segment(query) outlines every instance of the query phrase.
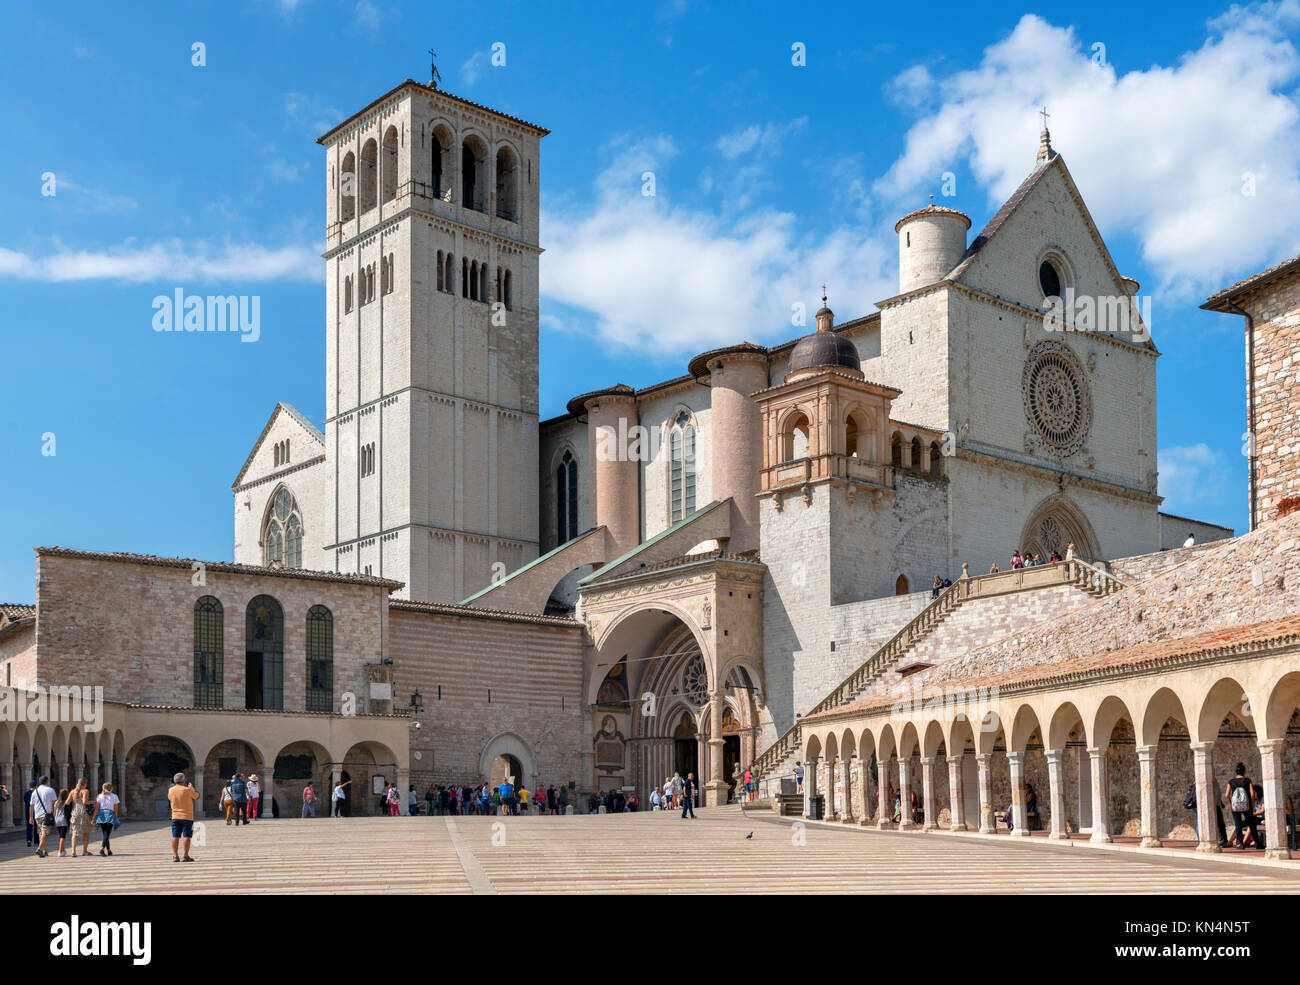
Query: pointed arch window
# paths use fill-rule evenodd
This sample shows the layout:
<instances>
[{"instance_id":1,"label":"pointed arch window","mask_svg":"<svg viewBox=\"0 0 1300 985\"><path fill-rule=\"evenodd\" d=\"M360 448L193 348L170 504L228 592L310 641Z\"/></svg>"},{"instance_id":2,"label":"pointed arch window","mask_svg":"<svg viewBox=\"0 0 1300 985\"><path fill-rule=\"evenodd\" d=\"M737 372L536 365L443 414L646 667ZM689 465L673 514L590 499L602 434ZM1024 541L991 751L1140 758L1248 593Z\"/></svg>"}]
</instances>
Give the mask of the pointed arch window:
<instances>
[{"instance_id":1,"label":"pointed arch window","mask_svg":"<svg viewBox=\"0 0 1300 985\"><path fill-rule=\"evenodd\" d=\"M300 509L294 497L285 487L281 487L275 494L264 525L262 541L265 565L271 565L278 562L287 568L301 568L303 527Z\"/></svg>"},{"instance_id":2,"label":"pointed arch window","mask_svg":"<svg viewBox=\"0 0 1300 985\"><path fill-rule=\"evenodd\" d=\"M307 683L306 700L306 711L330 713L333 709L332 673L333 669L333 623L331 611L326 606L316 605L308 611L306 623L306 679Z\"/></svg>"},{"instance_id":3,"label":"pointed arch window","mask_svg":"<svg viewBox=\"0 0 1300 985\"><path fill-rule=\"evenodd\" d=\"M689 414L683 410L675 418L670 440L670 522L675 523L687 518L695 512L696 502L695 430Z\"/></svg>"},{"instance_id":4,"label":"pointed arch window","mask_svg":"<svg viewBox=\"0 0 1300 985\"><path fill-rule=\"evenodd\" d=\"M270 596L260 594L249 602L246 611L246 627L245 708L283 710L283 666L284 628L283 611L277 600Z\"/></svg>"},{"instance_id":5,"label":"pointed arch window","mask_svg":"<svg viewBox=\"0 0 1300 985\"><path fill-rule=\"evenodd\" d=\"M219 600L211 596L204 596L195 602L193 623L194 647L194 694L193 703L195 708L223 708L223 609Z\"/></svg>"},{"instance_id":6,"label":"pointed arch window","mask_svg":"<svg viewBox=\"0 0 1300 985\"><path fill-rule=\"evenodd\" d=\"M571 451L566 450L557 469L556 477L557 497L557 546L566 543L578 535L578 506L577 463Z\"/></svg>"}]
</instances>

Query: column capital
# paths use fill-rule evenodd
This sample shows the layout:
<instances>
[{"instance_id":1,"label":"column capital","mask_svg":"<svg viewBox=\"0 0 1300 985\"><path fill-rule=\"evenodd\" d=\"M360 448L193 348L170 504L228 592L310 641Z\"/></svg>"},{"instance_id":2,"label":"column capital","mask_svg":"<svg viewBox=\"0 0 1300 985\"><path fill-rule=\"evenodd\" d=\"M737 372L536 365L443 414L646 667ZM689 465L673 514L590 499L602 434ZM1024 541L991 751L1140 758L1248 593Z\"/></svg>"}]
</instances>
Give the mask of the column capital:
<instances>
[{"instance_id":1,"label":"column capital","mask_svg":"<svg viewBox=\"0 0 1300 985\"><path fill-rule=\"evenodd\" d=\"M1144 760L1154 761L1158 751L1158 745L1145 745L1136 747L1138 755L1140 760Z\"/></svg>"},{"instance_id":2,"label":"column capital","mask_svg":"<svg viewBox=\"0 0 1300 985\"><path fill-rule=\"evenodd\" d=\"M1280 754L1284 752L1286 741L1285 737L1277 739L1267 739L1257 741L1257 747L1261 753L1265 754L1270 753Z\"/></svg>"},{"instance_id":3,"label":"column capital","mask_svg":"<svg viewBox=\"0 0 1300 985\"><path fill-rule=\"evenodd\" d=\"M1107 747L1090 747L1087 748L1089 756L1093 759L1100 759L1105 757L1107 751Z\"/></svg>"},{"instance_id":4,"label":"column capital","mask_svg":"<svg viewBox=\"0 0 1300 985\"><path fill-rule=\"evenodd\" d=\"M1009 762L1014 766L1022 766L1026 754L1024 750L1018 751L1007 751L1006 755Z\"/></svg>"},{"instance_id":5,"label":"column capital","mask_svg":"<svg viewBox=\"0 0 1300 985\"><path fill-rule=\"evenodd\" d=\"M982 769L986 769L990 768L993 757L992 753L977 753L975 757L978 765Z\"/></svg>"},{"instance_id":6,"label":"column capital","mask_svg":"<svg viewBox=\"0 0 1300 985\"><path fill-rule=\"evenodd\" d=\"M933 767L937 757L932 756L924 757L925 756L919 758L919 761L922 767Z\"/></svg>"},{"instance_id":7,"label":"column capital","mask_svg":"<svg viewBox=\"0 0 1300 985\"><path fill-rule=\"evenodd\" d=\"M1207 756L1213 751L1214 741L1208 742L1196 742L1188 743L1194 754Z\"/></svg>"},{"instance_id":8,"label":"column capital","mask_svg":"<svg viewBox=\"0 0 1300 985\"><path fill-rule=\"evenodd\" d=\"M1049 765L1058 765L1063 761L1064 749L1045 749L1043 750L1045 758Z\"/></svg>"}]
</instances>

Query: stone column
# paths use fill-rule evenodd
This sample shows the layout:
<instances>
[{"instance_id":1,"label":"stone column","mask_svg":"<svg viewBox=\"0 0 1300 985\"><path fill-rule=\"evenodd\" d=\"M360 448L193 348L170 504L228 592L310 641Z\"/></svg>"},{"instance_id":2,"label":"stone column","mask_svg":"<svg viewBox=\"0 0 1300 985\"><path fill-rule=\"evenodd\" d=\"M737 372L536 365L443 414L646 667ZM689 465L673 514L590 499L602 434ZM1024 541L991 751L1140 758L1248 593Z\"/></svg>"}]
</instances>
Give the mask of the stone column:
<instances>
[{"instance_id":1,"label":"stone column","mask_svg":"<svg viewBox=\"0 0 1300 985\"><path fill-rule=\"evenodd\" d=\"M1198 852L1221 853L1218 842L1216 805L1220 802L1215 783L1213 769L1213 742L1191 743L1196 787Z\"/></svg>"},{"instance_id":2,"label":"stone column","mask_svg":"<svg viewBox=\"0 0 1300 985\"><path fill-rule=\"evenodd\" d=\"M1029 837L1024 785L1024 751L1008 751L1006 755L1010 766L1011 801L1013 826L1011 836Z\"/></svg>"},{"instance_id":3,"label":"stone column","mask_svg":"<svg viewBox=\"0 0 1300 985\"><path fill-rule=\"evenodd\" d=\"M399 814L407 808L409 797L408 788L410 784L409 776L410 772L408 766L398 766L396 770L396 783L399 795ZM525 781L520 777L515 777L516 790ZM317 811L317 817L322 816L318 806ZM318 795L318 804L320 799Z\"/></svg>"},{"instance_id":4,"label":"stone column","mask_svg":"<svg viewBox=\"0 0 1300 985\"><path fill-rule=\"evenodd\" d=\"M728 781L723 777L724 741L722 733L722 720L724 709L724 693L722 689L716 689L709 692L710 702L709 778L706 786L706 806L722 806L727 803Z\"/></svg>"},{"instance_id":5,"label":"stone column","mask_svg":"<svg viewBox=\"0 0 1300 985\"><path fill-rule=\"evenodd\" d=\"M947 756L949 778L951 823L950 832L962 832L968 830L965 819L962 780L962 769L964 753L954 756Z\"/></svg>"},{"instance_id":6,"label":"stone column","mask_svg":"<svg viewBox=\"0 0 1300 985\"><path fill-rule=\"evenodd\" d=\"M1064 749L1044 750L1047 762L1049 779L1049 791L1051 818L1051 828L1048 836L1049 840L1068 840L1066 797L1066 786L1064 781L1063 760Z\"/></svg>"},{"instance_id":7,"label":"stone column","mask_svg":"<svg viewBox=\"0 0 1300 985\"><path fill-rule=\"evenodd\" d=\"M836 816L836 780L835 771L836 757L826 757L827 773L826 814L825 820L834 820Z\"/></svg>"},{"instance_id":8,"label":"stone column","mask_svg":"<svg viewBox=\"0 0 1300 985\"><path fill-rule=\"evenodd\" d=\"M912 831L917 827L912 818L910 802L911 783L910 770L910 756L906 760L900 756L899 762L900 820L899 831Z\"/></svg>"},{"instance_id":9,"label":"stone column","mask_svg":"<svg viewBox=\"0 0 1300 985\"><path fill-rule=\"evenodd\" d=\"M1156 768L1158 745L1139 746L1137 750L1140 767L1141 799L1141 836L1140 847L1147 848L1161 847L1162 843L1158 835L1158 782Z\"/></svg>"},{"instance_id":10,"label":"stone column","mask_svg":"<svg viewBox=\"0 0 1300 985\"><path fill-rule=\"evenodd\" d=\"M574 793L579 798L585 790L589 792L596 789L594 754L594 744L595 738L592 722L591 705L584 708L583 721L583 736L580 755L578 786ZM358 799L361 794L354 783L349 795L354 815L360 814L357 809ZM365 791L365 796L372 796L369 791ZM662 779L656 782L662 783Z\"/></svg>"},{"instance_id":11,"label":"stone column","mask_svg":"<svg viewBox=\"0 0 1300 985\"><path fill-rule=\"evenodd\" d=\"M924 814L923 831L938 831L937 816L938 812L935 795L934 776L935 757L922 757L920 761L922 768L922 794Z\"/></svg>"},{"instance_id":12,"label":"stone column","mask_svg":"<svg viewBox=\"0 0 1300 985\"><path fill-rule=\"evenodd\" d=\"M855 816L853 812L853 779L855 759L845 759L843 769L845 790L843 815L841 819L842 823L851 824L855 823Z\"/></svg>"},{"instance_id":13,"label":"stone column","mask_svg":"<svg viewBox=\"0 0 1300 985\"><path fill-rule=\"evenodd\" d=\"M101 787L101 778L100 761L97 759L89 764L89 783L92 797L96 796L100 793Z\"/></svg>"},{"instance_id":14,"label":"stone column","mask_svg":"<svg viewBox=\"0 0 1300 985\"><path fill-rule=\"evenodd\" d=\"M866 758L859 756L857 760L858 778L858 783L863 802L862 814L858 819L859 826L865 826L871 824L870 787L869 762Z\"/></svg>"},{"instance_id":15,"label":"stone column","mask_svg":"<svg viewBox=\"0 0 1300 985\"><path fill-rule=\"evenodd\" d=\"M888 801L889 775L889 760L877 758L877 773L878 789L877 793L878 809L877 827L881 830L892 830L891 813L891 806Z\"/></svg>"},{"instance_id":16,"label":"stone column","mask_svg":"<svg viewBox=\"0 0 1300 985\"><path fill-rule=\"evenodd\" d=\"M261 786L264 809L267 817L274 817L274 770L273 766L264 769L261 773ZM354 783L349 792L349 796L355 798L357 794L357 788ZM332 792L332 787L330 792L326 795L326 803ZM354 798L353 805L358 802ZM318 804L321 799L318 794Z\"/></svg>"},{"instance_id":17,"label":"stone column","mask_svg":"<svg viewBox=\"0 0 1300 985\"><path fill-rule=\"evenodd\" d=\"M1285 821L1285 801L1283 765L1285 738L1257 742L1261 757L1262 790L1265 808L1266 843L1265 856L1270 859L1285 860L1290 858Z\"/></svg>"},{"instance_id":18,"label":"stone column","mask_svg":"<svg viewBox=\"0 0 1300 985\"><path fill-rule=\"evenodd\" d=\"M11 799L11 807L21 802L21 791L16 791L13 785L12 762L6 761L0 764L0 783L9 791ZM11 826L13 822L13 812L11 808L4 816L0 817L0 826Z\"/></svg>"},{"instance_id":19,"label":"stone column","mask_svg":"<svg viewBox=\"0 0 1300 985\"><path fill-rule=\"evenodd\" d=\"M991 754L978 754L976 758L978 770L978 774L980 809L980 823L979 832L984 833L995 833L994 810L992 802L991 779L991 763L993 758Z\"/></svg>"},{"instance_id":20,"label":"stone column","mask_svg":"<svg viewBox=\"0 0 1300 985\"><path fill-rule=\"evenodd\" d=\"M69 766L66 761L57 764L57 775L58 789L66 789L68 786L68 778Z\"/></svg>"},{"instance_id":21,"label":"stone column","mask_svg":"<svg viewBox=\"0 0 1300 985\"><path fill-rule=\"evenodd\" d=\"M1106 756L1107 748L1088 748L1090 760L1092 803L1092 833L1089 841L1098 844L1112 842L1109 832L1108 785Z\"/></svg>"},{"instance_id":22,"label":"stone column","mask_svg":"<svg viewBox=\"0 0 1300 985\"><path fill-rule=\"evenodd\" d=\"M119 800L119 814L124 816L127 812L127 807L125 794L126 780L126 764L125 760L116 760L116 771L117 781L115 784L115 793L117 793Z\"/></svg>"},{"instance_id":23,"label":"stone column","mask_svg":"<svg viewBox=\"0 0 1300 985\"><path fill-rule=\"evenodd\" d=\"M804 761L804 818L808 817L810 813L810 803L812 798L816 796L817 788L818 758L812 758Z\"/></svg>"}]
</instances>

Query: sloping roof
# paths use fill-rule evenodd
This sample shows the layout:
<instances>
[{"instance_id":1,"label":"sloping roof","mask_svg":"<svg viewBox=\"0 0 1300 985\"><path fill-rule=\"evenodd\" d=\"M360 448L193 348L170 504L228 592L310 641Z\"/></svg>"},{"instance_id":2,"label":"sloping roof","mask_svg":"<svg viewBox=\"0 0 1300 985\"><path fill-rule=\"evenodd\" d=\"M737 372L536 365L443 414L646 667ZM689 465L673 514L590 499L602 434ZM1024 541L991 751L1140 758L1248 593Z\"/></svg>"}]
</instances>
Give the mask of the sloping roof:
<instances>
[{"instance_id":1,"label":"sloping roof","mask_svg":"<svg viewBox=\"0 0 1300 985\"><path fill-rule=\"evenodd\" d=\"M36 613L36 604L16 603L0 603L0 621L16 621L21 619L34 617Z\"/></svg>"},{"instance_id":2,"label":"sloping roof","mask_svg":"<svg viewBox=\"0 0 1300 985\"><path fill-rule=\"evenodd\" d=\"M211 561L201 561L197 559L136 554L125 552L100 552L54 547L35 547L36 556L53 556L191 569L198 563L208 572L216 572L334 582L387 588L390 592L404 587L404 582L367 575Z\"/></svg>"},{"instance_id":3,"label":"sloping roof","mask_svg":"<svg viewBox=\"0 0 1300 985\"><path fill-rule=\"evenodd\" d=\"M325 440L324 434L291 405L285 402L278 402L258 437L232 485L232 490L238 488L266 437L280 413L283 412L287 414L308 432L309 436L324 448ZM293 466L302 465L303 461L293 463Z\"/></svg>"},{"instance_id":4,"label":"sloping roof","mask_svg":"<svg viewBox=\"0 0 1300 985\"><path fill-rule=\"evenodd\" d=\"M372 101L360 110L352 114L318 138L316 142L323 145L335 134L346 127L355 119L392 97L405 88L437 95L474 108L509 120L534 131L541 137L551 133L548 129L482 104L460 97L441 89L408 78L392 89Z\"/></svg>"},{"instance_id":5,"label":"sloping roof","mask_svg":"<svg viewBox=\"0 0 1300 985\"><path fill-rule=\"evenodd\" d=\"M1234 298L1248 291L1262 287L1274 280L1296 273L1300 273L1300 255L1283 261L1244 279L1210 296L1200 307L1206 310L1235 313L1229 306Z\"/></svg>"},{"instance_id":6,"label":"sloping roof","mask_svg":"<svg viewBox=\"0 0 1300 985\"><path fill-rule=\"evenodd\" d=\"M521 622L565 628L580 629L584 624L571 618L472 606L461 603L437 603L408 600L394 599L389 602L390 610L425 613L429 614L513 622Z\"/></svg>"}]
</instances>

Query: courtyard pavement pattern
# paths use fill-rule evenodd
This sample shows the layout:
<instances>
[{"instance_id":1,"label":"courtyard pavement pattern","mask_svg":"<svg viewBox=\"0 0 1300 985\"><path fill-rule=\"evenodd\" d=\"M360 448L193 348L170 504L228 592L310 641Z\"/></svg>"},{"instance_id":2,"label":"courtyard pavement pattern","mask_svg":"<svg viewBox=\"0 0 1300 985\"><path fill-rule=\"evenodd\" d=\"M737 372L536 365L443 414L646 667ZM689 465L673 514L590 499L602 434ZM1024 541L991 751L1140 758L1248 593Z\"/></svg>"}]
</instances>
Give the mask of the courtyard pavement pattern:
<instances>
[{"instance_id":1,"label":"courtyard pavement pattern","mask_svg":"<svg viewBox=\"0 0 1300 985\"><path fill-rule=\"evenodd\" d=\"M206 822L206 845L194 848L197 864L171 862L168 830L162 823L126 822L113 840L115 857L99 858L95 837L90 858L36 858L20 837L0 840L0 893L431 893L1109 893L1300 893L1300 874L1295 870L1023 845L1000 840L889 833L812 824L797 829L766 811L743 817L737 808L701 809L695 822L664 813L599 816L493 818L448 817L262 820L236 829L219 820ZM794 843L799 830L807 843Z\"/></svg>"}]
</instances>

